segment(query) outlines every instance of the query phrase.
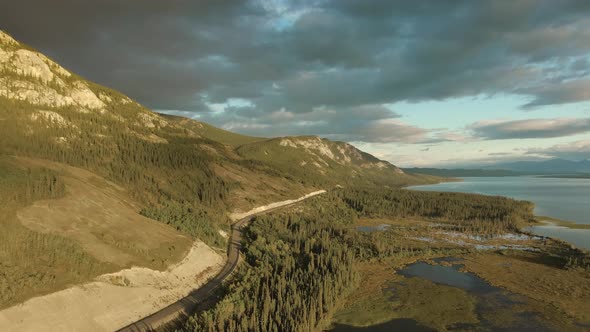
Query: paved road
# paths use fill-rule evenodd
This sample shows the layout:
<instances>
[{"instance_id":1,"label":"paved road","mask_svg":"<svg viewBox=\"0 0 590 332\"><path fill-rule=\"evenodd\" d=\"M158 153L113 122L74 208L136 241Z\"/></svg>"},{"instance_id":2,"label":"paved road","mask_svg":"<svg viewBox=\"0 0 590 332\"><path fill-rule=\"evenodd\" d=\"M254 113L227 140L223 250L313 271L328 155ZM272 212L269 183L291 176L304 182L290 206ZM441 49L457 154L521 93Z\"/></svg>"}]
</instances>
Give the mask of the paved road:
<instances>
[{"instance_id":1,"label":"paved road","mask_svg":"<svg viewBox=\"0 0 590 332\"><path fill-rule=\"evenodd\" d=\"M152 331L176 320L180 318L190 316L205 303L209 300L216 289L220 287L224 280L229 277L236 268L239 262L242 236L241 230L243 226L253 219L257 215L270 212L275 210L296 204L298 202L286 205L264 211L241 219L232 225L231 237L228 249L228 258L223 268L216 276L201 287L192 291L189 295L151 315L146 317L119 330L116 332L137 332Z\"/></svg>"}]
</instances>

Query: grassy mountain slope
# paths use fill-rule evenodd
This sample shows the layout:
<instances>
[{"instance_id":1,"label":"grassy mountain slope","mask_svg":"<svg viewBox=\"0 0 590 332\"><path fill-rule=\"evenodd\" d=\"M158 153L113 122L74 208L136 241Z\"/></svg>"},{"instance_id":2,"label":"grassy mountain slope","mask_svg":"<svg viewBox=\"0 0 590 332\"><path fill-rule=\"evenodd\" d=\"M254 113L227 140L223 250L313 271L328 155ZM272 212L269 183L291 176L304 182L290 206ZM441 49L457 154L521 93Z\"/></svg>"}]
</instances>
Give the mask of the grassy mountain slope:
<instances>
[{"instance_id":1,"label":"grassy mountain slope","mask_svg":"<svg viewBox=\"0 0 590 332\"><path fill-rule=\"evenodd\" d=\"M1 153L49 159L91 170L132 190L142 203L159 204L171 200L182 202L196 202L208 206L221 205L225 207L240 206L242 202L229 200L231 191L250 190L245 179L257 174L272 182L280 183L283 191L305 189L301 186L309 185L311 173L316 186L325 186L337 183L342 185L362 179L368 181L379 176L379 183L389 185L423 180L403 173L395 166L362 152L347 144L310 137L266 139L245 136L228 132L197 121L157 114L117 92L80 78L44 56L2 34L0 57L0 105Z\"/></svg>"},{"instance_id":2,"label":"grassy mountain slope","mask_svg":"<svg viewBox=\"0 0 590 332\"><path fill-rule=\"evenodd\" d=\"M177 123L178 125L188 129L202 137L224 144L229 145L233 147L237 147L244 144L266 140L265 138L253 137L239 134L224 130L210 125L206 123L196 121L182 117L165 114L159 114L168 121Z\"/></svg>"},{"instance_id":3,"label":"grassy mountain slope","mask_svg":"<svg viewBox=\"0 0 590 332\"><path fill-rule=\"evenodd\" d=\"M237 148L237 153L247 159L259 161L272 166L276 169L283 171L285 176L295 181L302 181L305 185L320 186L371 184L380 185L398 186L430 180L429 177L406 174L400 169L388 162L380 160L369 154L362 152L351 145L343 142L334 142L314 136L302 136L300 137L284 137L265 140L243 145Z\"/></svg>"},{"instance_id":4,"label":"grassy mountain slope","mask_svg":"<svg viewBox=\"0 0 590 332\"><path fill-rule=\"evenodd\" d=\"M134 266L143 266L155 269L164 269L170 264L182 259L192 244L190 238L167 226L142 216L124 189L88 171L58 163L19 157L0 156L0 308L15 304L30 297L52 292L76 283L87 281L100 274L113 272Z\"/></svg>"},{"instance_id":5,"label":"grassy mountain slope","mask_svg":"<svg viewBox=\"0 0 590 332\"><path fill-rule=\"evenodd\" d=\"M228 227L227 211L243 210L272 201L295 197L316 189L370 183L388 186L437 181L432 177L405 174L396 167L358 150L348 144L309 137L266 139L234 134L197 121L154 113L121 93L81 78L48 58L0 31L0 158L8 159L7 174L42 174L40 179L12 175L0 182L0 192L10 199L1 212L2 237L22 239L19 245L0 247L0 257L17 257L26 251L31 263L24 270L18 261L3 260L0 275L0 293L11 287L13 275L18 275L22 288L12 288L14 297L0 299L0 306L24 299L32 294L58 289L69 283L77 283L114 268L134 263L159 269L179 255L188 241L179 239L201 239L211 246L223 247L224 241L218 231ZM40 200L53 199L60 210L75 214L91 213L77 209L85 195L74 195L77 181L69 167L74 167L77 173L89 172L95 180L90 184L106 202L128 201L127 210L167 224L166 236L145 248L144 236L123 233L120 228L133 227L125 223L123 215L93 213L92 219L58 218L42 227L52 213L51 202L43 201L46 209L29 215L31 222L25 222L17 216ZM120 251L123 261L101 261L95 250L97 245ZM135 214L140 229L151 221ZM48 249L55 257L45 261L41 252ZM76 236L66 230L76 224ZM175 237L176 248L170 247L170 239ZM168 248L166 255L160 255L159 248ZM111 185L121 188L121 192L111 190Z\"/></svg>"}]
</instances>

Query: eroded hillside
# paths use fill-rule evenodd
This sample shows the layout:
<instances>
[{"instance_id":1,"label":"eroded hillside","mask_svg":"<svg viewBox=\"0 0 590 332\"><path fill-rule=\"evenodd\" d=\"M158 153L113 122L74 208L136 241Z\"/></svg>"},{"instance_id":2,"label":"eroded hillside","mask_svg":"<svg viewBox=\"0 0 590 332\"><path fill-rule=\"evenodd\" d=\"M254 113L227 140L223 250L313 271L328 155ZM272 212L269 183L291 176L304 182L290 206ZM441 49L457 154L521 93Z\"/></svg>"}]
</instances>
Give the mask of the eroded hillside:
<instances>
[{"instance_id":1,"label":"eroded hillside","mask_svg":"<svg viewBox=\"0 0 590 332\"><path fill-rule=\"evenodd\" d=\"M47 57L0 31L0 157L9 159L11 170L19 174L49 172L66 189L58 195L53 192L55 183L43 182L40 188L33 182L19 182L18 177L8 176L0 185L4 193L20 192L12 197L1 221L5 238L21 237L44 243L34 249L19 246L5 247L0 256L9 257L19 250L31 257L46 249L56 253L56 258L42 264L31 263L23 273L19 288L12 288L13 297L6 302L25 299L23 288L34 290L30 294L49 292L69 284L88 280L99 274L135 264L160 269L180 257L192 241L200 239L212 247L224 248L223 230L228 231L229 212L244 211L266 203L300 196L314 190L368 183L391 186L430 181L435 179L405 174L395 166L360 151L347 143L333 142L316 137L291 137L268 139L239 135L193 120L155 113L117 91L101 86L76 75ZM6 288L14 281L7 274L0 283ZM18 269L18 262L5 260L5 264ZM146 234L133 233L136 227L142 228ZM133 202L122 207L123 202Z\"/></svg>"},{"instance_id":2,"label":"eroded hillside","mask_svg":"<svg viewBox=\"0 0 590 332\"><path fill-rule=\"evenodd\" d=\"M90 82L70 72L48 58L2 33L0 55L0 103L1 107L0 120L3 144L0 152L7 154L21 154L45 158L92 169L117 182L136 189L144 202L159 203L163 200L197 200L206 205L219 204L240 207L253 203L241 200L242 195L231 195L232 191L249 191L250 199L263 201L277 193L281 195L292 190L302 192L303 187L342 184L355 180L370 181L379 176L379 183L386 179L392 184L422 180L405 175L397 167L366 154L345 143L333 142L315 137L291 137L276 139L263 139L231 133L194 120L157 114L117 92ZM263 176L266 181L275 184L268 192L250 186L253 173ZM186 176L192 178L193 184L189 185Z\"/></svg>"}]
</instances>

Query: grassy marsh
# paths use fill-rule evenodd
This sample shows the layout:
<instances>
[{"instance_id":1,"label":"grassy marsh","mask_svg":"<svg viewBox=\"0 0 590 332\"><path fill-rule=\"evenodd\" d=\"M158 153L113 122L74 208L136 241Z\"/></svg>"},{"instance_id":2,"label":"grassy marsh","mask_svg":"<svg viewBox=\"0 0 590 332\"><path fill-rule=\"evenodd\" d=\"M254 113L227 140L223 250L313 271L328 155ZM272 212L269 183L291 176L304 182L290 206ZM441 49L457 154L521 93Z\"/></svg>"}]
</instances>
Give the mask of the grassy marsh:
<instances>
[{"instance_id":1,"label":"grassy marsh","mask_svg":"<svg viewBox=\"0 0 590 332\"><path fill-rule=\"evenodd\" d=\"M398 246L414 246L413 255L394 255L386 258L369 260L355 265L361 276L361 287L346 299L341 309L333 317L333 323L339 326L360 327L381 326L385 323L401 319L413 319L421 325L438 330L445 330L491 322L498 328L510 328L522 323L521 318L534 314L536 324L551 329L575 329L589 322L587 313L590 309L590 274L582 267L567 266L568 249L563 242L537 239L521 240L531 250L476 250L465 243L461 245L445 242L454 238L439 237L437 241L425 242L419 247L412 237L432 237L438 226L430 220L395 218L359 218L357 226L393 225L384 231L365 234L366 237L389 239L395 238ZM432 258L450 256L461 259L462 271L473 273L493 286L499 287L509 294L518 303L511 307L493 306L494 310L478 310L489 299L483 300L462 289L434 283L425 279L404 277L394 272L419 260L433 263ZM484 241L503 247L518 240L502 237Z\"/></svg>"}]
</instances>

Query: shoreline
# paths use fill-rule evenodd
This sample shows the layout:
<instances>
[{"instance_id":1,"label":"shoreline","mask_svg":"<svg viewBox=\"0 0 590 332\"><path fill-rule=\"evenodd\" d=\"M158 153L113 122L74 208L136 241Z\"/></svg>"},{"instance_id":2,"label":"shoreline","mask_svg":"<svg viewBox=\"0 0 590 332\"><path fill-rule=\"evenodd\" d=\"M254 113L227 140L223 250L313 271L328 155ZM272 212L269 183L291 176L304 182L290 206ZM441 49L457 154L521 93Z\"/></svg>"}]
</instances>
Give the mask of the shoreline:
<instances>
[{"instance_id":1,"label":"shoreline","mask_svg":"<svg viewBox=\"0 0 590 332\"><path fill-rule=\"evenodd\" d=\"M590 231L590 224L586 224L563 220L555 217L534 215L534 222L530 223L525 226L521 227L519 231L545 237L554 240L561 241L575 247L586 251L590 251L590 242L587 240L581 240L577 238L577 234L573 234L574 231L583 232ZM517 198L501 195L478 193L466 191L449 191L442 188L439 190L423 190L419 187L426 186L437 186L445 183L456 182L464 182L466 178L459 178L458 181L454 181L440 182L435 184L425 185L410 186L403 188L408 190L442 192L458 192L468 194L490 196L499 196L511 199L522 200ZM533 204L536 208L536 203L530 200L526 200Z\"/></svg>"},{"instance_id":2,"label":"shoreline","mask_svg":"<svg viewBox=\"0 0 590 332\"><path fill-rule=\"evenodd\" d=\"M590 229L590 224L583 224L570 221L562 220L554 217L546 216L535 216L537 222L543 225L539 225L541 226L557 228L578 229Z\"/></svg>"}]
</instances>

